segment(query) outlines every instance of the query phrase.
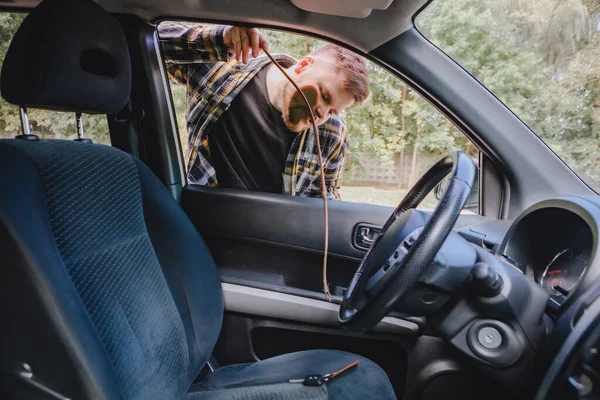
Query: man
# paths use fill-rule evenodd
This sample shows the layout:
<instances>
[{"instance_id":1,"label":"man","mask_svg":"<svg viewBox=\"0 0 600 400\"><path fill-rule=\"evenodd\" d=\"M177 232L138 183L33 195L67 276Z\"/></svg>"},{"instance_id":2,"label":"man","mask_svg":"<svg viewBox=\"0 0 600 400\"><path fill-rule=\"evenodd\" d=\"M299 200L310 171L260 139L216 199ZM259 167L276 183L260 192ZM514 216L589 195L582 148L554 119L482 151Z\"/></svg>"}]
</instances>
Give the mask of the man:
<instances>
[{"instance_id":1,"label":"man","mask_svg":"<svg viewBox=\"0 0 600 400\"><path fill-rule=\"evenodd\" d=\"M310 116L300 95L286 78L266 56L258 58L260 49L268 49L268 43L257 29L230 26L161 25L159 31L170 79L187 86L186 103L189 154L188 179L190 183L311 197L321 197L320 176L316 143L311 127ZM276 55L276 59L294 79L310 102L318 125L323 157L328 198L339 199L339 188L344 161L348 147L346 128L339 115L346 108L365 99L368 95L367 67L362 58L343 48L329 44L321 47L299 61L285 55Z\"/></svg>"}]
</instances>

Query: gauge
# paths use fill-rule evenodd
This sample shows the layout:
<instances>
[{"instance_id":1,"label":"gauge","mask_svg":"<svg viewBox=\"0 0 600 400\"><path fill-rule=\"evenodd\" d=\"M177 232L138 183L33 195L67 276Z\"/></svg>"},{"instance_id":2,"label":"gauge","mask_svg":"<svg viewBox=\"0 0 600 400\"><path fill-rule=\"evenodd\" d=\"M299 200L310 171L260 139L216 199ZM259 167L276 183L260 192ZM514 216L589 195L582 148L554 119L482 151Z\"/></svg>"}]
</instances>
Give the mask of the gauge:
<instances>
[{"instance_id":1,"label":"gauge","mask_svg":"<svg viewBox=\"0 0 600 400\"><path fill-rule=\"evenodd\" d=\"M546 267L541 277L540 283L548 292L553 299L561 303L565 300L569 293L573 291L586 270L588 258L585 251L577 252L570 248L567 248L557 253Z\"/></svg>"}]
</instances>

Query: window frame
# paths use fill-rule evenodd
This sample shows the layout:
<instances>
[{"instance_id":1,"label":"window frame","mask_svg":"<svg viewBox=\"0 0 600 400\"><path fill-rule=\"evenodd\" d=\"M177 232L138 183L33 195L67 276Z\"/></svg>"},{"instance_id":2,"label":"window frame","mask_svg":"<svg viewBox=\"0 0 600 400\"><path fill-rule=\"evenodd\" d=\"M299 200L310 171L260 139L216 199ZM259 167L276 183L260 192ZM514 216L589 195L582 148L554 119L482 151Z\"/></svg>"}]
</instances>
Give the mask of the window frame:
<instances>
[{"instance_id":1,"label":"window frame","mask_svg":"<svg viewBox=\"0 0 600 400\"><path fill-rule=\"evenodd\" d=\"M476 215L483 216L493 216L500 219L502 212L497 207L504 203L492 202L486 207L483 203L488 197L484 195L486 186L484 181L489 181L490 193L504 193L505 189L497 187L505 182L499 175L499 170L495 168L484 174L481 168L483 156L487 161L486 165L493 163L492 159L485 154L480 145L466 132L452 115L444 113L436 104L408 79L392 69L373 56L338 41L316 34L300 30L263 24L254 24L206 19L177 18L172 16L156 18L153 23L156 27L163 22L178 22L203 24L222 24L252 27L260 29L278 31L286 33L310 37L342 46L352 51L377 65L412 90L430 104L439 114L450 122L478 149L480 170L478 207ZM174 118L176 118L175 107L171 89L171 85L164 67L164 56L160 47L160 61L163 65L164 73L168 88L170 106L173 111ZM179 143L180 154L184 154L183 145L177 122L175 122L175 137ZM185 161L182 157L181 171L186 171ZM188 185L187 179L184 179L182 184L183 188Z\"/></svg>"}]
</instances>

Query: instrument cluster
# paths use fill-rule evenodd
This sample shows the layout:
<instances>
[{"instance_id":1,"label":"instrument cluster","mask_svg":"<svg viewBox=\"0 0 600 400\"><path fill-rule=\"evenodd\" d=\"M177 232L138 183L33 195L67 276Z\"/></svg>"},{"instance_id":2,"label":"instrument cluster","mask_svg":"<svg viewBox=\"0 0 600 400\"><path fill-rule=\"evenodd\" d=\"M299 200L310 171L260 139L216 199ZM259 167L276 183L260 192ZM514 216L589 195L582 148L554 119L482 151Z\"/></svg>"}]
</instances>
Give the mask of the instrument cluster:
<instances>
[{"instance_id":1,"label":"instrument cluster","mask_svg":"<svg viewBox=\"0 0 600 400\"><path fill-rule=\"evenodd\" d=\"M508 233L500 249L500 256L521 270L541 285L550 294L550 307L559 310L561 306L576 290L587 273L594 246L594 236L590 227L582 217L572 210L559 207L544 207L533 211L515 221Z\"/></svg>"}]
</instances>

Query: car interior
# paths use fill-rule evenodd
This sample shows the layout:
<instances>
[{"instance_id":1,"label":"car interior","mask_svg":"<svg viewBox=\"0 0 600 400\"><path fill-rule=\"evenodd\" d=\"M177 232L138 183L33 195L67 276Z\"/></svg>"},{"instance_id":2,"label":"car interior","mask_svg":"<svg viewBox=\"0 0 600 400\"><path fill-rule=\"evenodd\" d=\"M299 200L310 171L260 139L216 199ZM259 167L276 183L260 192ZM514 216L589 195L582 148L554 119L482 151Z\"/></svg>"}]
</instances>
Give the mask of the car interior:
<instances>
[{"instance_id":1,"label":"car interior","mask_svg":"<svg viewBox=\"0 0 600 400\"><path fill-rule=\"evenodd\" d=\"M415 16L429 5L429 0L314 1L310 0L171 0L0 0L2 11L27 14L10 43L0 74L0 95L19 110L20 130L10 139L0 139L0 221L2 353L2 398L13 399L514 399L600 399L600 259L595 259L600 229L600 197L488 89L415 28ZM279 29L333 42L357 53L401 80L453 123L478 149L478 159L458 150L439 158L392 207L346 201L328 201L327 274L331 298L323 290L324 227L322 199L189 184L173 96L156 26L167 20ZM77 124L77 139L44 139L31 132L27 114L36 108L68 113ZM106 117L110 146L87 139L82 124L89 113ZM433 192L439 203L431 210L418 207ZM460 212L476 196L477 212Z\"/></svg>"}]
</instances>

